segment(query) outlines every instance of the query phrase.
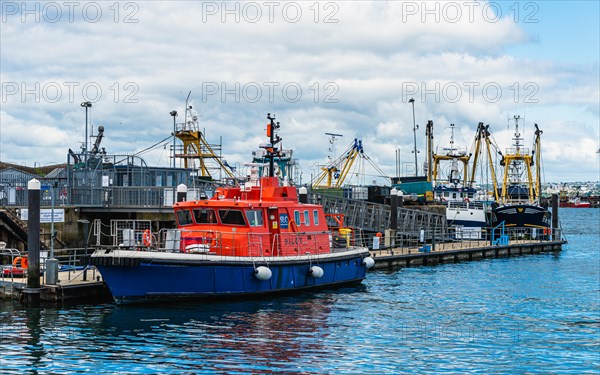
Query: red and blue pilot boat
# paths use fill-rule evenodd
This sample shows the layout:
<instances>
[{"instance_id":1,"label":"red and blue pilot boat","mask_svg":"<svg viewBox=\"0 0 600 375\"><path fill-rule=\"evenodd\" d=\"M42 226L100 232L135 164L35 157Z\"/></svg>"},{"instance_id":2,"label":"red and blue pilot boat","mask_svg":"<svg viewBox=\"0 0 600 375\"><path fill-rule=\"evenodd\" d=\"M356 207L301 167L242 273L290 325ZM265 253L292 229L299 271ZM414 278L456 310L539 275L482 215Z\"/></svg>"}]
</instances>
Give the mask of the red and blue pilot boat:
<instances>
[{"instance_id":1,"label":"red and blue pilot boat","mask_svg":"<svg viewBox=\"0 0 600 375\"><path fill-rule=\"evenodd\" d=\"M355 245L356 237L346 232L342 243L333 240L333 234L328 227L323 207L319 205L300 203L294 186L281 186L277 177L273 177L273 158L278 152L274 145L282 139L272 137L277 126L269 114L268 132L272 142L265 147L270 158L270 176L252 179L241 186L218 188L211 199L178 202L173 206L177 225L177 248L169 251L150 248L97 250L91 257L91 263L96 265L117 303L122 304L184 299L217 298L277 294L359 284L365 278L367 269L375 265L367 247Z\"/></svg>"}]
</instances>

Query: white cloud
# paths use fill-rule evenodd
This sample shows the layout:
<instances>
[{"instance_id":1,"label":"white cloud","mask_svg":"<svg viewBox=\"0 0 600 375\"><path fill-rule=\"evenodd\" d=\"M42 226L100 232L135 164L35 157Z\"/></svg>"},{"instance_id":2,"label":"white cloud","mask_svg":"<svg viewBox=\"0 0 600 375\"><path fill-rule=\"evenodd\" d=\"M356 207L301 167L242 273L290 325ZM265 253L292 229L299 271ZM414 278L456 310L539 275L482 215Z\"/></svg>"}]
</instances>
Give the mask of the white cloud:
<instances>
[{"instance_id":1,"label":"white cloud","mask_svg":"<svg viewBox=\"0 0 600 375\"><path fill-rule=\"evenodd\" d=\"M407 99L414 96L420 158L424 160L424 124L431 119L435 122L436 142L442 140L443 129L451 123L461 127L469 147L478 121L491 124L493 129L505 129L507 117L516 114L526 115L528 123L538 122L544 130L546 177L556 180L571 170L569 162L581 166L581 179L597 177L597 155L579 156L579 145L590 144L598 149L599 119L598 60L573 64L513 57L505 52L506 47L530 42L531 38L509 15L495 20L493 3L484 2L462 7L458 18L454 2L388 2L318 2L318 16L314 3L277 3L270 23L268 7L258 1L261 16L255 24L256 10L246 3L226 2L233 13L223 12L223 2L140 2L115 14L109 3L99 3L103 12L99 23L86 22L78 12L73 23L64 17L57 23L25 21L19 15L8 16L2 27L0 52L2 89L0 137L2 160L33 164L65 160L67 148L77 149L83 138L84 111L78 105L88 97L98 97L92 109L92 123L107 128L103 146L110 152L132 152L146 147L170 135L172 127L171 109L181 113L185 96L191 89L194 108L202 115L201 125L212 142L223 136L223 153L230 164L247 162L262 139L266 112L275 112L281 122L285 146L295 149L307 176L309 166L325 161L329 150L325 131L345 134L337 149L341 152L354 137L363 138L367 152L391 175L395 172L395 149L401 148L403 161L413 158L412 109ZM14 138L21 127L36 130L43 138ZM163 149L150 154L147 159L169 165ZM561 142L562 130L568 124L574 143ZM296 4L302 5L302 16L294 23ZM38 152L23 152L27 144ZM61 90L60 100L56 100L56 87ZM123 22L126 16L138 23Z\"/></svg>"}]
</instances>

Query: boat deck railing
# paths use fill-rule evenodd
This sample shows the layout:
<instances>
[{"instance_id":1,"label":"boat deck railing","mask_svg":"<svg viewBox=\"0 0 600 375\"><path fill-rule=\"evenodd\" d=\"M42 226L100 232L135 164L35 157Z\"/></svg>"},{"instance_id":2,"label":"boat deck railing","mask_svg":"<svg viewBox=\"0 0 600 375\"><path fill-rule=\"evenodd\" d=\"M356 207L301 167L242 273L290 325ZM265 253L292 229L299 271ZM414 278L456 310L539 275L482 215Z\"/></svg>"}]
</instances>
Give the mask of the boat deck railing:
<instances>
[{"instance_id":1,"label":"boat deck railing","mask_svg":"<svg viewBox=\"0 0 600 375\"><path fill-rule=\"evenodd\" d=\"M510 148L506 148L506 154L513 155L527 155L530 153L530 149L526 147L521 147L515 148L517 147L512 147Z\"/></svg>"},{"instance_id":2,"label":"boat deck railing","mask_svg":"<svg viewBox=\"0 0 600 375\"><path fill-rule=\"evenodd\" d=\"M339 252L358 247L366 247L370 240L361 229L342 228L338 230L313 232L284 232L273 234L267 233L252 233L237 231L196 230L178 229L162 229L158 232L148 234L148 230L139 229L128 231L132 232L126 236L121 236L119 244L115 246L114 239L105 239L108 243L104 247L162 252L167 252L232 256L240 255L264 257L277 256L293 256L309 254L323 254Z\"/></svg>"},{"instance_id":3,"label":"boat deck railing","mask_svg":"<svg viewBox=\"0 0 600 375\"><path fill-rule=\"evenodd\" d=\"M448 201L448 208L461 210L476 209L482 210L488 205L483 202L479 201Z\"/></svg>"}]
</instances>

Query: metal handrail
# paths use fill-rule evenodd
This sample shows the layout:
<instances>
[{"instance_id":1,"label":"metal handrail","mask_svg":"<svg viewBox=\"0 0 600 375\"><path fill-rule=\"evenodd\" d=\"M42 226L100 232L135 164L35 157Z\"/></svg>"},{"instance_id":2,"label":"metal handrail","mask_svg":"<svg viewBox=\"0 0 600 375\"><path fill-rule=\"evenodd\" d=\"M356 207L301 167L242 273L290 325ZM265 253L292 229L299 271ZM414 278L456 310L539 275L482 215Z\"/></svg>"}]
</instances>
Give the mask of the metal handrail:
<instances>
[{"instance_id":1,"label":"metal handrail","mask_svg":"<svg viewBox=\"0 0 600 375\"><path fill-rule=\"evenodd\" d=\"M273 235L267 232L263 233L185 229L162 229L157 233L152 234L153 242L148 246L136 242L119 248L163 252L183 252L218 255L235 255L239 250L246 251L250 256L271 257L275 254L286 254L291 256L290 249L294 248L295 244L301 245L295 254L303 254L301 247L307 247L315 252L336 252L349 247L363 246L367 241L362 231L352 229L346 238L334 231L300 232L286 232ZM246 237L244 241L239 240L240 236Z\"/></svg>"},{"instance_id":2,"label":"metal handrail","mask_svg":"<svg viewBox=\"0 0 600 375\"><path fill-rule=\"evenodd\" d=\"M6 255L10 255L11 259L10 260L10 265L7 266L10 267L10 275L11 283L14 283L13 264L15 259L21 255L20 251L18 249L4 248L0 250L0 256ZM1 267L0 265L0 280L4 280L4 269L7 267L2 265Z\"/></svg>"}]
</instances>

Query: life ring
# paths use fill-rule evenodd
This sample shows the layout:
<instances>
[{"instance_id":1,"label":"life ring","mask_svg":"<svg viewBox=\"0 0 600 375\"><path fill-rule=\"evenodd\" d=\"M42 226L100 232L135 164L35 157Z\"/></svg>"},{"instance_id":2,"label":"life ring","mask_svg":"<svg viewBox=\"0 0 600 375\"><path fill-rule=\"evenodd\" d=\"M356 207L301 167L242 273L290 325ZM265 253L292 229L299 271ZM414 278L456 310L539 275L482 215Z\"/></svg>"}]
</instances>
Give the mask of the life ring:
<instances>
[{"instance_id":1,"label":"life ring","mask_svg":"<svg viewBox=\"0 0 600 375\"><path fill-rule=\"evenodd\" d=\"M376 235L376 237L382 237L382 233L381 232L377 232Z\"/></svg>"},{"instance_id":2,"label":"life ring","mask_svg":"<svg viewBox=\"0 0 600 375\"><path fill-rule=\"evenodd\" d=\"M544 235L546 235L550 234L550 231L548 227L544 227L543 231Z\"/></svg>"},{"instance_id":3,"label":"life ring","mask_svg":"<svg viewBox=\"0 0 600 375\"><path fill-rule=\"evenodd\" d=\"M18 267L25 269L28 268L28 259L27 257L23 257L19 256L13 259L13 266Z\"/></svg>"},{"instance_id":4,"label":"life ring","mask_svg":"<svg viewBox=\"0 0 600 375\"><path fill-rule=\"evenodd\" d=\"M209 231L205 233L204 238L204 243L210 245L210 246L214 246L215 244L215 234L211 231Z\"/></svg>"},{"instance_id":5,"label":"life ring","mask_svg":"<svg viewBox=\"0 0 600 375\"><path fill-rule=\"evenodd\" d=\"M143 233L142 239L144 246L149 247L152 245L152 234L150 230L151 229L146 229Z\"/></svg>"}]
</instances>

